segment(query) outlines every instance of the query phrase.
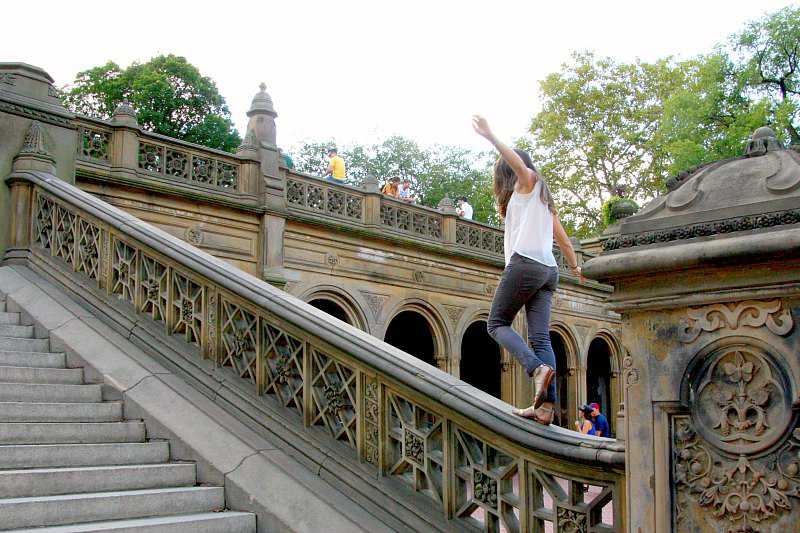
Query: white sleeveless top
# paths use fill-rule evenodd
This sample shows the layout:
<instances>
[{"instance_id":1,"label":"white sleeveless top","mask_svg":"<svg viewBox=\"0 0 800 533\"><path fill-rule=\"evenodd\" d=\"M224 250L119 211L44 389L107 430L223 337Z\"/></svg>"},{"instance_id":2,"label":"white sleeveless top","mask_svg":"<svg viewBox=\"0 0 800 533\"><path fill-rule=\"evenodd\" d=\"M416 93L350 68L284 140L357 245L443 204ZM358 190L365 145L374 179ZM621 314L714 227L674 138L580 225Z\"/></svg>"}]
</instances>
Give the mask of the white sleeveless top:
<instances>
[{"instance_id":1,"label":"white sleeveless top","mask_svg":"<svg viewBox=\"0 0 800 533\"><path fill-rule=\"evenodd\" d=\"M541 200L540 193L542 186L542 181L538 179L531 193L521 194L515 191L512 195L507 206L505 221L504 244L506 266L515 252L520 255L536 261L547 266L558 266L552 252L553 244L553 226L552 215L547 205Z\"/></svg>"}]
</instances>

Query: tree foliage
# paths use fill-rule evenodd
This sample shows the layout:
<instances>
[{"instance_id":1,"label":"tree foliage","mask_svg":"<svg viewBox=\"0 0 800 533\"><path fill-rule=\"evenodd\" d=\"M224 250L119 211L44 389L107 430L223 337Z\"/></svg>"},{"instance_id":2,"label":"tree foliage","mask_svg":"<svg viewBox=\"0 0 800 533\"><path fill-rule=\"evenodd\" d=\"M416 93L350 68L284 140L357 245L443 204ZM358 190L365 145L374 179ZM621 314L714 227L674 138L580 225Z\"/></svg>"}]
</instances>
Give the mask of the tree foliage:
<instances>
[{"instance_id":1,"label":"tree foliage","mask_svg":"<svg viewBox=\"0 0 800 533\"><path fill-rule=\"evenodd\" d=\"M775 124L785 130L793 144L800 144L800 6L790 6L750 23L742 31L731 38L733 50L740 65L742 79L756 96L765 96L772 105L771 110L775 119Z\"/></svg>"},{"instance_id":2,"label":"tree foliage","mask_svg":"<svg viewBox=\"0 0 800 533\"><path fill-rule=\"evenodd\" d=\"M110 118L115 108L126 98L136 110L139 124L146 130L210 147L233 152L241 144L241 139L231 120L229 110L214 81L204 76L184 58L172 55L160 55L143 64L135 63L124 69L112 62L78 73L74 82L65 94L65 103L72 111L103 119Z\"/></svg>"},{"instance_id":3,"label":"tree foliage","mask_svg":"<svg viewBox=\"0 0 800 533\"><path fill-rule=\"evenodd\" d=\"M434 208L446 195L452 200L465 195L474 209L474 219L481 221L498 223L498 219L491 191L491 176L488 164L490 158L488 153L478 153L458 147L442 145L425 147L410 139L400 136L391 136L376 144L367 146L358 144L339 148L339 154L346 162L348 183L359 186L369 174L374 176L382 183L391 178L409 179L420 204ZM337 144L332 140L307 142L292 152L297 170L315 175L323 175L327 167L326 153L328 148Z\"/></svg>"}]
</instances>

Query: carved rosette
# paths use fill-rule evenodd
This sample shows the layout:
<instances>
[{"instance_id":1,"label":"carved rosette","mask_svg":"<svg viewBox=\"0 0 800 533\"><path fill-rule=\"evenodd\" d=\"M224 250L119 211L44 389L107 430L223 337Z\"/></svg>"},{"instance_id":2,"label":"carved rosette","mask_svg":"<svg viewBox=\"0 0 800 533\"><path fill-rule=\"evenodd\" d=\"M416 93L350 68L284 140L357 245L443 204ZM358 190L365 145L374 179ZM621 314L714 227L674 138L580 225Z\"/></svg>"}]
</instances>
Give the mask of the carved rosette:
<instances>
[{"instance_id":1,"label":"carved rosette","mask_svg":"<svg viewBox=\"0 0 800 533\"><path fill-rule=\"evenodd\" d=\"M671 423L675 531L723 531L727 533L775 531L800 521L800 445L800 431L797 414L792 410L791 387L781 362L759 348L736 342L701 355L701 360L691 369L689 377L689 413L673 416Z\"/></svg>"},{"instance_id":2,"label":"carved rosette","mask_svg":"<svg viewBox=\"0 0 800 533\"><path fill-rule=\"evenodd\" d=\"M475 500L476 500L488 506L493 509L497 508L498 499L497 492L497 481L492 477L478 470L473 470L473 492Z\"/></svg>"}]
</instances>

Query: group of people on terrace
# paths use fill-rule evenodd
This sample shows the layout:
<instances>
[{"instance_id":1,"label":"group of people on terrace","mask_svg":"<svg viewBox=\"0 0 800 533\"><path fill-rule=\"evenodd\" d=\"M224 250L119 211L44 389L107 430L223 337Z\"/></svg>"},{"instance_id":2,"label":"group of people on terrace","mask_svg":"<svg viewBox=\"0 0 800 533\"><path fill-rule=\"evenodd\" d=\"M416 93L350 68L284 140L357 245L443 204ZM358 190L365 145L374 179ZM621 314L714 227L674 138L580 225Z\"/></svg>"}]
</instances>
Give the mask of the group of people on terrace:
<instances>
[{"instance_id":1,"label":"group of people on terrace","mask_svg":"<svg viewBox=\"0 0 800 533\"><path fill-rule=\"evenodd\" d=\"M396 177L388 178L381 191L385 195L412 204L417 202L418 198L411 186L411 179L407 178L401 179ZM344 160L338 153L336 148L332 147L328 149L329 163L326 172L325 179L332 182L342 184L346 184L346 165ZM469 204L467 197L462 196L457 199L456 211L459 217L471 220L473 216L474 211L473 207Z\"/></svg>"}]
</instances>

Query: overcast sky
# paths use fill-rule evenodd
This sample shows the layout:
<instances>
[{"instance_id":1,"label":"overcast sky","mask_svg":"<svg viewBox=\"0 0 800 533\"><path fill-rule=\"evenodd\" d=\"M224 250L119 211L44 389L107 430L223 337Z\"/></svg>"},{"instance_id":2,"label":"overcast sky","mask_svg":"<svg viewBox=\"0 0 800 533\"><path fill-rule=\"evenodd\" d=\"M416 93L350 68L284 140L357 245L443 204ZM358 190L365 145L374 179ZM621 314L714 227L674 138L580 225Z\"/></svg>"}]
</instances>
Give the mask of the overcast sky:
<instances>
[{"instance_id":1,"label":"overcast sky","mask_svg":"<svg viewBox=\"0 0 800 533\"><path fill-rule=\"evenodd\" d=\"M423 142L485 147L470 129L469 118L475 111L486 115L503 138L521 137L538 108L538 82L564 62L572 51L587 49L622 60L651 60L668 55L686 58L709 50L748 21L795 2L784 0L713 0L555 2L491 0L473 1L344 1L178 2L141 0L136 2L3 2L4 25L0 33L0 61L23 61L45 68L60 87L72 81L77 72L112 60L123 66L163 53L181 54L216 82L242 135L246 124L245 112L261 81L265 82L278 110L278 144L287 148L308 139L335 139L339 144L368 143L391 134L401 134Z\"/></svg>"}]
</instances>

